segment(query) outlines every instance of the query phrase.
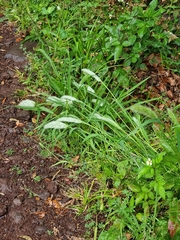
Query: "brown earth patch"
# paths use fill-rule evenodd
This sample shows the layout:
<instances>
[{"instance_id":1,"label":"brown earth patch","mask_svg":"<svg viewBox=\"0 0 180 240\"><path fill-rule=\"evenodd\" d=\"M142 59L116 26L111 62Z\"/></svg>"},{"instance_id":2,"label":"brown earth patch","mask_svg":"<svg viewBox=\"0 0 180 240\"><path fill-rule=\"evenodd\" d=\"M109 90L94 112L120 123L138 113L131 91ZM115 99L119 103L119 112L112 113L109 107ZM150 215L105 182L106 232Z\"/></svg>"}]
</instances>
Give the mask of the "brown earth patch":
<instances>
[{"instance_id":1,"label":"brown earth patch","mask_svg":"<svg viewBox=\"0 0 180 240\"><path fill-rule=\"evenodd\" d=\"M64 240L69 239L80 240L85 232L83 219L77 216L69 207L73 204L73 200L67 196L68 189L74 185L78 186L78 182L73 177L69 177L73 175L73 170L66 169L62 166L51 166L58 160L53 158L44 158L40 156L40 148L37 139L28 135L27 132L34 127L31 118L31 113L27 111L19 110L15 106L20 100L15 93L19 89L23 89L23 86L18 82L17 71L22 71L27 63L25 57L17 44L15 35L16 27L11 24L5 22L0 24L0 226L0 239L5 240L17 240L22 239L35 240L62 239Z\"/></svg>"}]
</instances>

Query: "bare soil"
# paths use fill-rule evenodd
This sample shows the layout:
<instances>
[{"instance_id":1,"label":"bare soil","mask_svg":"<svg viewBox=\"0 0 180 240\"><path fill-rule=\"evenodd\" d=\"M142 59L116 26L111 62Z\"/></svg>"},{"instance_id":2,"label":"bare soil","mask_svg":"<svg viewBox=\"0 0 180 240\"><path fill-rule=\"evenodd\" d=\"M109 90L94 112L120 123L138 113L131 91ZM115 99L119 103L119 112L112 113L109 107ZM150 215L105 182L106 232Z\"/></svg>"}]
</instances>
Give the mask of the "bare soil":
<instances>
[{"instance_id":1,"label":"bare soil","mask_svg":"<svg viewBox=\"0 0 180 240\"><path fill-rule=\"evenodd\" d=\"M72 239L77 240L82 238L85 232L83 219L77 216L70 208L74 200L66 196L69 188L78 184L73 177L69 177L73 175L72 170L65 169L63 166L51 166L58 160L51 158L44 158L39 155L40 149L38 141L35 137L30 137L27 133L29 129L33 128L30 112L17 109L15 106L20 100L16 94L18 89L23 89L23 86L18 82L17 71L23 71L26 64L26 59L19 47L15 36L16 28L11 24L4 22L0 24L0 239L5 240L15 240L24 239L33 240L64 239L62 240Z\"/></svg>"}]
</instances>

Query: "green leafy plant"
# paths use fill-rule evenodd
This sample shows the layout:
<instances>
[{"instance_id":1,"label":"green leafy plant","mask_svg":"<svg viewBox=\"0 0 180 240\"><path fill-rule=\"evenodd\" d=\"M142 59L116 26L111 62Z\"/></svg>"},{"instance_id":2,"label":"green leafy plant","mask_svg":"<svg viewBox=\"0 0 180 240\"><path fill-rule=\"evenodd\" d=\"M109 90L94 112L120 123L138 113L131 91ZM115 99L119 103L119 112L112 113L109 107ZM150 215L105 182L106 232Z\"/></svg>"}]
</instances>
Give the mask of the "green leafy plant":
<instances>
[{"instance_id":1,"label":"green leafy plant","mask_svg":"<svg viewBox=\"0 0 180 240\"><path fill-rule=\"evenodd\" d=\"M28 192L29 196L29 198L35 197L39 195L35 193L29 188L25 187L24 186L24 190Z\"/></svg>"},{"instance_id":2,"label":"green leafy plant","mask_svg":"<svg viewBox=\"0 0 180 240\"><path fill-rule=\"evenodd\" d=\"M17 171L16 172L17 175L21 175L22 173L22 169L18 166L13 166L11 170L13 171Z\"/></svg>"},{"instance_id":3,"label":"green leafy plant","mask_svg":"<svg viewBox=\"0 0 180 240\"><path fill-rule=\"evenodd\" d=\"M14 152L15 151L11 148L7 150L6 153L7 155L12 156Z\"/></svg>"},{"instance_id":4,"label":"green leafy plant","mask_svg":"<svg viewBox=\"0 0 180 240\"><path fill-rule=\"evenodd\" d=\"M66 153L58 159L55 165L62 164L69 166L79 166L78 173L85 172L95 178L99 185L98 191L93 191L94 183L82 185L82 189L72 189L69 194L80 203L73 207L80 213L87 211L91 217L96 216L91 222L87 216L86 229L93 228L94 239L126 239L130 238L139 239L168 239L167 224L169 218L178 224L179 184L180 130L178 109L168 109L166 113L158 111L152 103L153 99L142 100L133 98L133 93L142 85L146 83L147 79L137 83L133 76L137 68L143 69L147 68L144 62L148 55L155 53L159 54L168 68L175 68L179 73L179 50L178 5L174 5L174 1L165 1L163 4L154 0L147 6L141 1L128 1L129 5L125 3L117 3L111 8L106 1L59 1L28 1L24 4L22 0L5 3L12 8L6 8L7 16L19 23L22 29L29 28L30 34L25 38L38 41L38 47L35 54L29 56L30 65L28 77L25 81L26 85L34 89L30 91L36 99L32 100L28 99L21 101L18 107L37 113L37 124L36 128L40 133L41 147L44 151L44 155L49 156L56 145ZM71 155L80 157L80 161L74 164L71 159ZM104 222L98 223L98 217L101 213L104 217ZM35 196L33 192L28 189L30 196Z\"/></svg>"},{"instance_id":5,"label":"green leafy plant","mask_svg":"<svg viewBox=\"0 0 180 240\"><path fill-rule=\"evenodd\" d=\"M40 182L41 181L41 177L40 176L37 176L33 177L33 180L37 182Z\"/></svg>"},{"instance_id":6,"label":"green leafy plant","mask_svg":"<svg viewBox=\"0 0 180 240\"><path fill-rule=\"evenodd\" d=\"M167 56L173 51L170 45L171 40L168 31L161 21L162 15L166 10L158 4L158 0L153 0L145 10L138 6L134 8L130 11L125 12L119 16L117 22L111 26L109 25L106 26L106 30L109 34L109 36L105 38L105 41L103 47L103 51L108 57L109 60L114 58L114 62L120 64L122 67L117 69L116 70L116 76L118 76L118 81L124 81L122 76L123 67L137 67L144 68L145 66L143 62L145 57L153 53L159 53L163 56Z\"/></svg>"}]
</instances>

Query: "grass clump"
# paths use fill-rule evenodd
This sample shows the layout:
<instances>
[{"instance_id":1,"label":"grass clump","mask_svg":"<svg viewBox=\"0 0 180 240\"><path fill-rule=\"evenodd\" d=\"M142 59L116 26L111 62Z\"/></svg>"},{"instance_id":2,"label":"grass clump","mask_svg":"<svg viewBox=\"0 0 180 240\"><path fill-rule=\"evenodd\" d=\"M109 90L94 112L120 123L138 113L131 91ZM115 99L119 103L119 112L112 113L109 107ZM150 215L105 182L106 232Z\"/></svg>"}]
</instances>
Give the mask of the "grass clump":
<instances>
[{"instance_id":1,"label":"grass clump","mask_svg":"<svg viewBox=\"0 0 180 240\"><path fill-rule=\"evenodd\" d=\"M156 0L151 1L148 6L142 1L129 1L129 5L120 2L111 7L104 1L68 1L64 2L54 1L28 1L24 2L20 1L5 3L8 17L12 20L17 21L21 28L30 30L27 38L38 41L36 55L30 58L31 65L29 71L29 76L24 83L43 93L38 93L42 101L24 99L18 107L37 112L38 120L38 127L43 143L49 148L57 146L69 155L80 156L79 162L70 162L69 157L56 163L64 163L78 165L80 171L85 172L94 179L90 184L81 185L83 190L73 189L69 194L81 202L80 206L75 206L79 213L86 211L87 229L94 228L94 239L170 239L167 226L168 220L178 226L179 186L178 178L179 174L180 140L179 107L169 107L163 114L153 106L154 99L139 99L135 97L136 91L146 83L148 79L137 81L133 75L139 69L146 69L145 60L151 53L161 56L161 64L179 73L176 67L179 62L179 43L178 8L173 1L163 5ZM98 192L93 191L95 180L98 184ZM39 121L42 111L44 114L43 121ZM104 216L103 221L99 221L100 214ZM24 3L23 14L19 17ZM89 216L95 219L91 223ZM176 232L170 235L178 234L178 227ZM9 9L13 3L13 10Z\"/></svg>"}]
</instances>

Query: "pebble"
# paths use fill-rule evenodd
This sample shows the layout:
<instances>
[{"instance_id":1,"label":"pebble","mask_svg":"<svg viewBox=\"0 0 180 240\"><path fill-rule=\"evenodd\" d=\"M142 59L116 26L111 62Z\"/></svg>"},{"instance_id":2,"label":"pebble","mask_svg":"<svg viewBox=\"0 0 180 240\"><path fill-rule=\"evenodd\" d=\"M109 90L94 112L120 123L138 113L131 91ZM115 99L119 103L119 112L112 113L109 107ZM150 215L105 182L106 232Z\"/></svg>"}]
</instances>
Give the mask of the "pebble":
<instances>
[{"instance_id":1,"label":"pebble","mask_svg":"<svg viewBox=\"0 0 180 240\"><path fill-rule=\"evenodd\" d=\"M50 198L50 193L47 191L45 191L37 195L43 200L46 200L49 196Z\"/></svg>"},{"instance_id":2,"label":"pebble","mask_svg":"<svg viewBox=\"0 0 180 240\"><path fill-rule=\"evenodd\" d=\"M13 210L9 212L9 216L13 219L14 223L18 224L22 222L24 219L24 217L21 212Z\"/></svg>"},{"instance_id":3,"label":"pebble","mask_svg":"<svg viewBox=\"0 0 180 240\"><path fill-rule=\"evenodd\" d=\"M9 74L5 72L1 74L1 77L3 80L8 79L10 78Z\"/></svg>"},{"instance_id":4,"label":"pebble","mask_svg":"<svg viewBox=\"0 0 180 240\"><path fill-rule=\"evenodd\" d=\"M9 50L5 56L6 57L4 58L11 59L15 62L22 62L26 61L26 57L23 50L21 48L20 43L18 43L14 44L13 46L11 46Z\"/></svg>"},{"instance_id":5,"label":"pebble","mask_svg":"<svg viewBox=\"0 0 180 240\"><path fill-rule=\"evenodd\" d=\"M76 229L76 224L72 222L69 222L68 226L67 224L68 230L71 230L69 231L74 232Z\"/></svg>"},{"instance_id":6,"label":"pebble","mask_svg":"<svg viewBox=\"0 0 180 240\"><path fill-rule=\"evenodd\" d=\"M16 206L20 206L22 204L22 200L20 198L16 198L13 200L13 204Z\"/></svg>"},{"instance_id":7,"label":"pebble","mask_svg":"<svg viewBox=\"0 0 180 240\"><path fill-rule=\"evenodd\" d=\"M47 190L52 194L58 193L57 192L58 188L56 182L52 181L50 181L47 186Z\"/></svg>"},{"instance_id":8,"label":"pebble","mask_svg":"<svg viewBox=\"0 0 180 240\"><path fill-rule=\"evenodd\" d=\"M16 163L20 160L18 159L21 159L21 156L17 155L13 155L15 156L11 156L7 158L13 163L11 164L18 164Z\"/></svg>"},{"instance_id":9,"label":"pebble","mask_svg":"<svg viewBox=\"0 0 180 240\"><path fill-rule=\"evenodd\" d=\"M5 58L9 59L13 59L12 60L17 63L22 63L26 65L26 57L23 50L21 48L21 44L19 43L15 43L15 44L11 46L9 50L5 56ZM27 49L25 50L28 51L33 52L34 48L38 45L37 44L36 42L26 41L23 46L23 47Z\"/></svg>"},{"instance_id":10,"label":"pebble","mask_svg":"<svg viewBox=\"0 0 180 240\"><path fill-rule=\"evenodd\" d=\"M48 229L44 226L36 226L35 228L35 232L37 235L41 235L45 233L47 230Z\"/></svg>"},{"instance_id":11,"label":"pebble","mask_svg":"<svg viewBox=\"0 0 180 240\"><path fill-rule=\"evenodd\" d=\"M13 43L14 39L13 38L9 38L5 40L7 41L4 43L6 46L8 46Z\"/></svg>"},{"instance_id":12,"label":"pebble","mask_svg":"<svg viewBox=\"0 0 180 240\"><path fill-rule=\"evenodd\" d=\"M23 45L23 46L26 50L28 52L34 52L34 50L37 46L37 42L33 41L28 41L30 40L26 41Z\"/></svg>"},{"instance_id":13,"label":"pebble","mask_svg":"<svg viewBox=\"0 0 180 240\"><path fill-rule=\"evenodd\" d=\"M26 110L19 110L21 111L17 111L16 116L17 119L19 120L23 120L28 121L31 117L31 112Z\"/></svg>"},{"instance_id":14,"label":"pebble","mask_svg":"<svg viewBox=\"0 0 180 240\"><path fill-rule=\"evenodd\" d=\"M8 130L9 133L15 133L16 131L16 129L12 128L9 127Z\"/></svg>"},{"instance_id":15,"label":"pebble","mask_svg":"<svg viewBox=\"0 0 180 240\"><path fill-rule=\"evenodd\" d=\"M11 78L13 78L15 74L15 72L11 70L7 70L7 72Z\"/></svg>"}]
</instances>

